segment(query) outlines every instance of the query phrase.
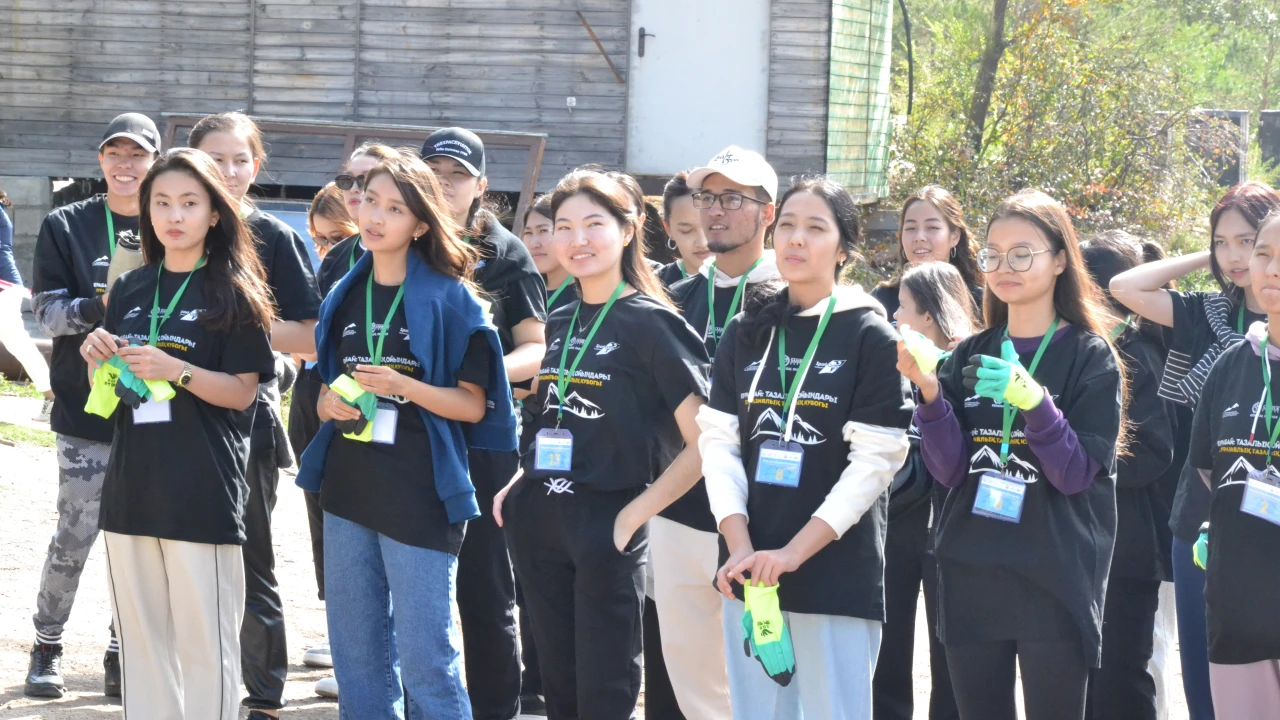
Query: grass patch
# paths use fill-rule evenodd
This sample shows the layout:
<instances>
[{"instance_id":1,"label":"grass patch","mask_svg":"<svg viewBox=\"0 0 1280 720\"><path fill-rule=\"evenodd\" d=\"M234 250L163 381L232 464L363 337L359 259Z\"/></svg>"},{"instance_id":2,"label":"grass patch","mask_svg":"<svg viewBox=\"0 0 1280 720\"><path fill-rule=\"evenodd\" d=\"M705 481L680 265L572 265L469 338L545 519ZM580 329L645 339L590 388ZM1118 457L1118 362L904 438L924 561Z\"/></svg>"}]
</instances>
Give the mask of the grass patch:
<instances>
[{"instance_id":1,"label":"grass patch","mask_svg":"<svg viewBox=\"0 0 1280 720\"><path fill-rule=\"evenodd\" d=\"M51 448L56 446L55 435L52 431L34 429L24 426L0 422L0 443L20 447L36 447Z\"/></svg>"},{"instance_id":2,"label":"grass patch","mask_svg":"<svg viewBox=\"0 0 1280 720\"><path fill-rule=\"evenodd\" d=\"M27 382L14 382L0 374L0 395L39 399L43 397L41 393L37 391L33 383Z\"/></svg>"}]
</instances>

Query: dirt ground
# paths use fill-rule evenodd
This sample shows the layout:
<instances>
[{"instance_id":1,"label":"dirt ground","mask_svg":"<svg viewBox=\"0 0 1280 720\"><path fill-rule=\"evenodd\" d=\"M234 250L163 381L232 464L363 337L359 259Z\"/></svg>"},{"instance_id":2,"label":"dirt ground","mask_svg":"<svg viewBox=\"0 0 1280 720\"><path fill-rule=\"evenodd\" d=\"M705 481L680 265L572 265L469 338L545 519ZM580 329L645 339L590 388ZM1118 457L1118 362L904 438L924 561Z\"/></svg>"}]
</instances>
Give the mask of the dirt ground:
<instances>
[{"instance_id":1,"label":"dirt ground","mask_svg":"<svg viewBox=\"0 0 1280 720\"><path fill-rule=\"evenodd\" d=\"M102 697L102 656L108 636L110 612L106 591L105 564L101 543L94 549L83 577L75 606L65 631L64 675L70 692L60 701L40 701L24 698L22 692L33 631L31 622L38 579L49 537L56 526L56 462L52 448L0 445L0 719L86 720L120 716L119 704ZM280 715L287 720L337 720L337 704L313 695L313 683L326 674L300 664L305 649L324 640L324 606L317 600L304 505L300 492L287 475L282 478L273 522L278 576L286 609L290 664L286 695L289 704ZM928 692L928 655L923 603L919 610L915 660L916 720L927 718ZM37 401L0 396L0 421L24 422L39 410ZM1172 689L1170 720L1187 719L1175 654L1170 663Z\"/></svg>"}]
</instances>

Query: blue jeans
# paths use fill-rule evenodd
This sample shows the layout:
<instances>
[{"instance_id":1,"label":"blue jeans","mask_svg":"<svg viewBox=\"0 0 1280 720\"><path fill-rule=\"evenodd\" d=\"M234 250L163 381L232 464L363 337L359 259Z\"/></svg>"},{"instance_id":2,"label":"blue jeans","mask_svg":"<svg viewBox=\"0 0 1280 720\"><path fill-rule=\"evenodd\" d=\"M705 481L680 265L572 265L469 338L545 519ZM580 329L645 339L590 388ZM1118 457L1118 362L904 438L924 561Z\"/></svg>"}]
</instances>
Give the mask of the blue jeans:
<instances>
[{"instance_id":1,"label":"blue jeans","mask_svg":"<svg viewBox=\"0 0 1280 720\"><path fill-rule=\"evenodd\" d=\"M336 679L341 689L340 718L344 720L393 717L400 720L470 720L472 714L469 697L463 686L458 634L452 624L451 605L455 597L457 558L451 554L401 544L368 528L325 512L324 517L325 557L326 598L329 635Z\"/></svg>"},{"instance_id":2,"label":"blue jeans","mask_svg":"<svg viewBox=\"0 0 1280 720\"><path fill-rule=\"evenodd\" d=\"M1172 555L1180 655L1184 688L1190 720L1215 720L1209 678L1205 589L1205 572L1194 564L1191 544L1174 537Z\"/></svg>"}]
</instances>

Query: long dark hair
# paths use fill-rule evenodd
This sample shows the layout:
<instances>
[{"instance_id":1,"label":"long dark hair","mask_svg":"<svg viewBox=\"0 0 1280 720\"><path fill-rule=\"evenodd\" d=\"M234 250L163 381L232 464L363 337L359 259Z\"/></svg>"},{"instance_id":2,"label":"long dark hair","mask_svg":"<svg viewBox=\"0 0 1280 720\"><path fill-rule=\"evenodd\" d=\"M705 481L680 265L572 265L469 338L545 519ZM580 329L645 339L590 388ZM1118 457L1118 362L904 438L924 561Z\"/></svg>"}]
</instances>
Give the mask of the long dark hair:
<instances>
[{"instance_id":1,"label":"long dark hair","mask_svg":"<svg viewBox=\"0 0 1280 720\"><path fill-rule=\"evenodd\" d=\"M622 248L621 269L624 280L640 292L669 307L674 308L666 289L656 276L652 268L646 261L646 241L639 213L632 192L615 176L620 174L579 168L571 172L559 181L552 194L551 211L555 214L563 203L574 196L584 195L611 214L624 231L629 228L633 233L633 241Z\"/></svg>"},{"instance_id":2,"label":"long dark hair","mask_svg":"<svg viewBox=\"0 0 1280 720\"><path fill-rule=\"evenodd\" d=\"M1054 254L1063 253L1065 257L1065 269L1056 278L1053 293L1053 304L1058 315L1069 322L1098 336L1108 344L1116 361L1119 373L1123 414L1129 400L1126 369L1109 334L1108 321L1110 314L1102 292L1090 275L1081 253L1075 229L1064 205L1040 190L1025 189L1004 200L992 215L987 226L987 235L995 223L1003 219L1018 218L1030 223L1038 229ZM985 322L988 329L1006 325L1008 321L1008 306L988 287L984 294ZM1121 453L1127 439L1126 422L1122 420L1116 451Z\"/></svg>"},{"instance_id":3,"label":"long dark hair","mask_svg":"<svg viewBox=\"0 0 1280 720\"><path fill-rule=\"evenodd\" d=\"M981 328L981 323L975 314L970 290L955 265L942 262L927 262L906 268L902 275L900 287L908 290L919 306L920 311L930 314L945 337L967 336Z\"/></svg>"},{"instance_id":4,"label":"long dark hair","mask_svg":"<svg viewBox=\"0 0 1280 720\"><path fill-rule=\"evenodd\" d=\"M1101 291L1111 313L1117 321L1131 316L1129 327L1140 332L1159 346L1164 347L1163 332L1157 324L1145 321L1139 316L1131 312L1110 294L1109 285L1112 278L1121 273L1145 263L1164 259L1165 253L1161 246L1151 241L1144 241L1123 230L1110 230L1099 233L1080 243L1081 254L1092 278Z\"/></svg>"},{"instance_id":5,"label":"long dark hair","mask_svg":"<svg viewBox=\"0 0 1280 720\"><path fill-rule=\"evenodd\" d=\"M191 148L175 148L163 153L151 167L140 187L140 242L144 260L149 264L161 262L165 256L165 249L154 229L150 213L151 192L156 178L167 172L183 172L204 186L219 221L209 229L204 241L208 278L204 288L207 310L199 315L201 325L213 331L224 332L246 325L269 327L274 317L272 297L265 280L265 272L257 253L251 231L241 218L239 203L227 192L220 170L207 154Z\"/></svg>"},{"instance_id":6,"label":"long dark hair","mask_svg":"<svg viewBox=\"0 0 1280 720\"><path fill-rule=\"evenodd\" d=\"M1265 217L1272 211L1280 207L1280 195L1271 187L1255 180L1232 186L1216 203L1210 215L1210 269L1224 295L1235 305L1243 306L1245 302L1244 291L1229 280L1219 266L1216 255L1212 250L1218 223L1224 214L1233 209L1239 211L1251 227L1257 230Z\"/></svg>"},{"instance_id":7,"label":"long dark hair","mask_svg":"<svg viewBox=\"0 0 1280 720\"><path fill-rule=\"evenodd\" d=\"M537 214L554 222L554 215L551 206L551 193L544 193L536 198L526 209L523 219L522 225L527 226L529 218L532 214Z\"/></svg>"},{"instance_id":8,"label":"long dark hair","mask_svg":"<svg viewBox=\"0 0 1280 720\"><path fill-rule=\"evenodd\" d=\"M981 287L984 281L976 260L976 244L973 239L973 233L965 221L962 207L953 194L938 185L925 185L905 200L900 211L898 230L899 256L898 268L894 278L883 285L897 289L904 271L910 266L903 246L902 235L907 211L916 203L927 202L938 210L947 224L949 232L959 232L958 242L947 262L956 267L968 287Z\"/></svg>"},{"instance_id":9,"label":"long dark hair","mask_svg":"<svg viewBox=\"0 0 1280 720\"><path fill-rule=\"evenodd\" d=\"M856 248L859 241L858 206L845 188L827 176L805 176L793 180L792 184L777 204L777 218L781 216L788 200L794 196L803 193L811 194L825 202L833 216L841 247L848 258L835 266L834 273L838 284L841 271L846 264L861 260ZM802 309L790 304L789 291L784 283L766 283L744 299L741 330L752 343L762 342L772 328L786 326L791 316Z\"/></svg>"},{"instance_id":10,"label":"long dark hair","mask_svg":"<svg viewBox=\"0 0 1280 720\"><path fill-rule=\"evenodd\" d=\"M261 132L256 123L249 116L239 112L226 112L207 116L198 121L191 131L188 140L188 145L196 149L208 135L218 132L226 132L243 138L249 146L252 159L260 161L259 172L265 171L267 155Z\"/></svg>"},{"instance_id":11,"label":"long dark hair","mask_svg":"<svg viewBox=\"0 0 1280 720\"><path fill-rule=\"evenodd\" d=\"M385 158L366 174L365 188L376 176L385 174L394 182L402 196L407 208L416 219L428 226L427 232L411 241L411 246L426 264L442 274L462 281L470 286L472 268L479 259L479 252L461 239L461 231L454 219L443 197L437 177L428 165L412 150L397 150L383 147L388 152L377 155Z\"/></svg>"}]
</instances>

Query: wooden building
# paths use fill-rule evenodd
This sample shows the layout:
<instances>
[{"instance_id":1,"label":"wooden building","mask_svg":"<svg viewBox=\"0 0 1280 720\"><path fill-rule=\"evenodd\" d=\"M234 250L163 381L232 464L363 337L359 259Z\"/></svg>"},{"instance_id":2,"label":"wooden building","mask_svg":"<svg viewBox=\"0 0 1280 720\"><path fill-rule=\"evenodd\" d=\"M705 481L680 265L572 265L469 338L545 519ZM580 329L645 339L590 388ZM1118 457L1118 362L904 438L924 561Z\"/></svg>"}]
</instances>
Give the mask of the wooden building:
<instances>
[{"instance_id":1,"label":"wooden building","mask_svg":"<svg viewBox=\"0 0 1280 720\"><path fill-rule=\"evenodd\" d=\"M885 194L884 172L889 134L888 81L892 0L0 0L0 176L64 178L98 176L95 152L105 123L122 111L150 113L164 129L161 113L208 113L236 109L264 117L538 132L548 136L538 188L548 190L565 171L587 162L625 169L657 182L675 171L704 162L728 143L764 151L781 175L830 171L870 198ZM316 187L334 176L342 159L341 142L304 137L270 136L269 177L261 182ZM525 159L500 153L491 163L491 186L498 190L518 190Z\"/></svg>"}]
</instances>

